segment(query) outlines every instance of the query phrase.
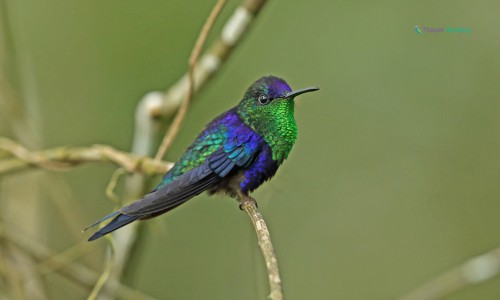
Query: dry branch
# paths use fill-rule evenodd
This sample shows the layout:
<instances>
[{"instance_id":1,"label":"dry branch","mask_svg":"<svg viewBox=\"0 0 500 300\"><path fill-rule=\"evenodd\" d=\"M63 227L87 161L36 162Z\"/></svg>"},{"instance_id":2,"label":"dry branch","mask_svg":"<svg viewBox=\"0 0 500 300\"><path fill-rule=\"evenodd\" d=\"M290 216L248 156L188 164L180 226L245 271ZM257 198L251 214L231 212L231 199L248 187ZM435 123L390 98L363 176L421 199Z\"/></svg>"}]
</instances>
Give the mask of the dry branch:
<instances>
[{"instance_id":1,"label":"dry branch","mask_svg":"<svg viewBox=\"0 0 500 300\"><path fill-rule=\"evenodd\" d=\"M476 284L484 282L500 275L500 246L486 253L469 259L463 263L447 271L432 279L420 287L408 294L400 298L400 300L434 300L443 299L460 290Z\"/></svg>"},{"instance_id":2,"label":"dry branch","mask_svg":"<svg viewBox=\"0 0 500 300\"><path fill-rule=\"evenodd\" d=\"M139 172L147 175L162 174L169 170L174 164L167 162L156 161L150 158L132 154L117 150L109 146L99 145L94 145L90 147L61 147L38 151L30 151L21 145L11 140L0 137L0 152L4 152L10 155L11 157L0 159L0 175L16 172L30 168L36 167L51 170L66 170L84 163L93 162L112 163L124 168L127 172L132 173Z\"/></svg>"},{"instance_id":3,"label":"dry branch","mask_svg":"<svg viewBox=\"0 0 500 300\"><path fill-rule=\"evenodd\" d=\"M269 298L273 300L283 300L282 282L279 270L277 258L271 239L269 231L261 213L259 211L254 200L253 199L245 201L241 204L241 209L245 211L251 220L256 232L259 246L265 260L270 286L270 293Z\"/></svg>"},{"instance_id":4,"label":"dry branch","mask_svg":"<svg viewBox=\"0 0 500 300\"><path fill-rule=\"evenodd\" d=\"M59 255L45 246L40 244L30 237L25 236L18 230L4 224L0 224L0 240L11 244L18 249L34 258L34 260L40 263L38 267L46 270L55 271L64 277L81 286L88 290L92 289L99 277L98 273L79 263L74 261L69 261ZM109 283L116 295L122 299L138 299L153 300L154 298L139 291L126 286L112 279ZM109 290L104 289L104 294L109 294Z\"/></svg>"},{"instance_id":5,"label":"dry branch","mask_svg":"<svg viewBox=\"0 0 500 300\"><path fill-rule=\"evenodd\" d=\"M194 94L195 83L194 72L202 49L208 35L223 7L227 0L218 0L218 1L211 12L200 33L191 54L189 59L188 78L188 90L169 128L165 135L161 144L155 156L155 160L161 160L165 153L173 142L178 133L186 114L188 106Z\"/></svg>"}]
</instances>

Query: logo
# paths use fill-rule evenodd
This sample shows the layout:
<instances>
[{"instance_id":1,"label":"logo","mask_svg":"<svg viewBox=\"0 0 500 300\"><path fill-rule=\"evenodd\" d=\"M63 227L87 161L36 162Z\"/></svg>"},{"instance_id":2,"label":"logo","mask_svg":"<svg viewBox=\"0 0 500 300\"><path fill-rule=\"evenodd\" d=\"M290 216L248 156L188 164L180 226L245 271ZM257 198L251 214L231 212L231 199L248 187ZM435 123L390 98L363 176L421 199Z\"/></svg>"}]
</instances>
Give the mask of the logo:
<instances>
[{"instance_id":1,"label":"logo","mask_svg":"<svg viewBox=\"0 0 500 300\"><path fill-rule=\"evenodd\" d=\"M415 31L417 34L428 33L471 33L471 28L469 27L436 27L418 26L419 25L415 26Z\"/></svg>"}]
</instances>

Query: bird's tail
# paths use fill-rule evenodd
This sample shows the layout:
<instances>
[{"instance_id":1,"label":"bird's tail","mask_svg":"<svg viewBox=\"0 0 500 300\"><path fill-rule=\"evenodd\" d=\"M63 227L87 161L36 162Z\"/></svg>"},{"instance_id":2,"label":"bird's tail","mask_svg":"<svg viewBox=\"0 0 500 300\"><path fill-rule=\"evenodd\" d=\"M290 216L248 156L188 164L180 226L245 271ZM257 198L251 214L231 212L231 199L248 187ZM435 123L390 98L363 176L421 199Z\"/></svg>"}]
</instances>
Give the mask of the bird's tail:
<instances>
[{"instance_id":1,"label":"bird's tail","mask_svg":"<svg viewBox=\"0 0 500 300\"><path fill-rule=\"evenodd\" d=\"M84 231L99 224L104 221L110 218L115 217L112 221L98 231L93 234L87 241L92 241L103 236L124 226L138 219L141 216L131 216L125 215L120 213L120 211L116 211L99 220L93 224L83 230Z\"/></svg>"}]
</instances>

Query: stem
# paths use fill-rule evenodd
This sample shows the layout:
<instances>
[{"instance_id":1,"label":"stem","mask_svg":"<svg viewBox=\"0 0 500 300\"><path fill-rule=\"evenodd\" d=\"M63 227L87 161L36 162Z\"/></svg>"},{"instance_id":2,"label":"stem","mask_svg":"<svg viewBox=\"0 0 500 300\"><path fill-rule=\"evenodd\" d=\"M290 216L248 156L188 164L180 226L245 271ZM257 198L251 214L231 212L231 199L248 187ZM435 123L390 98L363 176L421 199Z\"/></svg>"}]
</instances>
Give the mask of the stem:
<instances>
[{"instance_id":1,"label":"stem","mask_svg":"<svg viewBox=\"0 0 500 300\"><path fill-rule=\"evenodd\" d=\"M270 293L269 298L273 300L282 300L283 296L282 283L278 265L277 257L272 243L269 231L261 213L256 206L256 202L253 200L242 202L241 209L245 211L250 218L257 234L258 242L266 264L270 287Z\"/></svg>"},{"instance_id":2,"label":"stem","mask_svg":"<svg viewBox=\"0 0 500 300\"><path fill-rule=\"evenodd\" d=\"M170 127L163 139L161 146L155 156L155 160L161 160L165 153L171 145L178 133L186 114L188 106L193 96L194 92L195 84L194 71L202 49L208 35L223 7L227 0L218 0L218 1L212 10L199 35L191 54L189 61L188 78L188 91L178 110Z\"/></svg>"},{"instance_id":3,"label":"stem","mask_svg":"<svg viewBox=\"0 0 500 300\"><path fill-rule=\"evenodd\" d=\"M156 161L150 158L119 151L109 146L99 145L94 145L90 147L61 147L38 151L30 151L23 146L13 141L6 138L0 137L0 153L5 152L14 157L0 159L0 175L19 171L35 167L56 171L67 170L80 164L91 162L108 162L113 163L124 168L127 172L132 173L138 172L150 175L157 174L162 174L169 170L173 164Z\"/></svg>"},{"instance_id":4,"label":"stem","mask_svg":"<svg viewBox=\"0 0 500 300\"><path fill-rule=\"evenodd\" d=\"M115 257L115 251L112 237L108 236L107 237L107 238L109 242L110 248L109 246L110 252L109 257L104 270L99 277L91 292L87 298L87 300L94 300L98 298L99 293L111 275L113 268L114 261Z\"/></svg>"},{"instance_id":5,"label":"stem","mask_svg":"<svg viewBox=\"0 0 500 300\"><path fill-rule=\"evenodd\" d=\"M497 248L483 254L469 259L463 263L439 275L408 294L400 298L400 300L433 300L442 299L460 290L479 283L492 279L500 274L500 247Z\"/></svg>"},{"instance_id":6,"label":"stem","mask_svg":"<svg viewBox=\"0 0 500 300\"><path fill-rule=\"evenodd\" d=\"M55 272L84 288L86 290L92 289L96 281L98 281L100 274L92 270L81 263L70 260L63 256L59 255L54 251L39 243L34 239L25 235L24 233L10 226L0 223L0 244L6 243L15 247L17 251L29 255L35 261L39 263L34 269L40 271L41 269L41 274ZM115 280L111 279L109 283L110 288L104 290L104 295L110 296L112 293L121 299L135 299L154 300L156 299L135 289L129 287Z\"/></svg>"}]
</instances>

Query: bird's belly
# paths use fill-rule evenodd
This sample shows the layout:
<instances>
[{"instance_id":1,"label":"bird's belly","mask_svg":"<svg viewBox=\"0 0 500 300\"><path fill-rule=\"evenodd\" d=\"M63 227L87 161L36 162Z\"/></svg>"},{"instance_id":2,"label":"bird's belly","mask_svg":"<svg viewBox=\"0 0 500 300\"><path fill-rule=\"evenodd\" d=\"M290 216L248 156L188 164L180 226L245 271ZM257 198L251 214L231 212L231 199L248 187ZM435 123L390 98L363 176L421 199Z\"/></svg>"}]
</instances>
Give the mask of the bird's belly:
<instances>
[{"instance_id":1,"label":"bird's belly","mask_svg":"<svg viewBox=\"0 0 500 300\"><path fill-rule=\"evenodd\" d=\"M240 190L240 186L241 182L245 180L244 171L240 170L240 171L235 172L229 176L220 181L217 185L211 188L208 192L209 194L222 193L229 195L230 197L237 198L241 194Z\"/></svg>"}]
</instances>

